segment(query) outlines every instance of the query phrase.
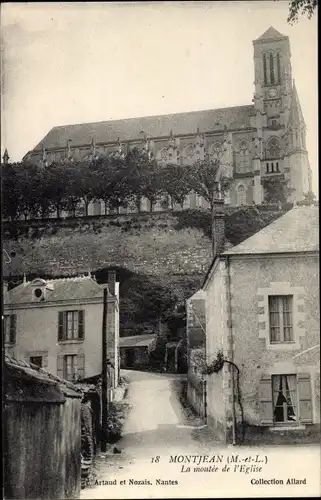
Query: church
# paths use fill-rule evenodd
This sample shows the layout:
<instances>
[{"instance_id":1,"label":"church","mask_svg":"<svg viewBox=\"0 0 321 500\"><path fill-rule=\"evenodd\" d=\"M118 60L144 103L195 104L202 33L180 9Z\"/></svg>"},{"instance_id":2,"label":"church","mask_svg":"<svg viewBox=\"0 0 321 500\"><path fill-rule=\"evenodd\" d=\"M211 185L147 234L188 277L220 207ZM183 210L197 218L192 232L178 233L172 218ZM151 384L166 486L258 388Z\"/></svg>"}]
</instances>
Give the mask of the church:
<instances>
[{"instance_id":1,"label":"church","mask_svg":"<svg viewBox=\"0 0 321 500\"><path fill-rule=\"evenodd\" d=\"M289 38L271 27L253 42L254 56L254 92L252 104L226 108L90 123L54 127L24 159L40 162L45 165L66 159L81 160L123 152L135 147L144 148L161 164L191 164L206 157L221 158L233 173L233 184L225 202L233 206L260 204L264 201L263 180L272 176L288 180L288 186L293 189L288 201L296 202L304 199L304 194L311 190L311 173L306 146L306 128L291 68L291 54ZM186 201L186 208L205 206L205 201L192 193ZM103 214L101 204L94 203L90 210L93 215ZM159 203L155 210L162 210Z\"/></svg>"}]
</instances>

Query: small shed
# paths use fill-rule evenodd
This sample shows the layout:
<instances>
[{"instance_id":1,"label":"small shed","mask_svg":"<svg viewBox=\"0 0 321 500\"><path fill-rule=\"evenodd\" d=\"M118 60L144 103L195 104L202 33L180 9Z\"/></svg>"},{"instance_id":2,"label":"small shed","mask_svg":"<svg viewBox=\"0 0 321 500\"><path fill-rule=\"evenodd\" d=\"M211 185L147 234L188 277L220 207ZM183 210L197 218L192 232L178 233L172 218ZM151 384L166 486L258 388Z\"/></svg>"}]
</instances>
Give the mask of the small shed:
<instances>
[{"instance_id":1,"label":"small shed","mask_svg":"<svg viewBox=\"0 0 321 500\"><path fill-rule=\"evenodd\" d=\"M150 353L156 348L156 342L157 334L143 334L145 335L140 335L124 337L120 337L120 360L121 368L143 368L149 366L150 362Z\"/></svg>"},{"instance_id":2,"label":"small shed","mask_svg":"<svg viewBox=\"0 0 321 500\"><path fill-rule=\"evenodd\" d=\"M39 367L5 355L4 374L4 398L5 402L4 421L4 443L5 447L4 460L4 494L5 498L26 499L46 499L50 498L61 499L79 498L81 473L81 409L82 391L73 384L57 377Z\"/></svg>"}]
</instances>

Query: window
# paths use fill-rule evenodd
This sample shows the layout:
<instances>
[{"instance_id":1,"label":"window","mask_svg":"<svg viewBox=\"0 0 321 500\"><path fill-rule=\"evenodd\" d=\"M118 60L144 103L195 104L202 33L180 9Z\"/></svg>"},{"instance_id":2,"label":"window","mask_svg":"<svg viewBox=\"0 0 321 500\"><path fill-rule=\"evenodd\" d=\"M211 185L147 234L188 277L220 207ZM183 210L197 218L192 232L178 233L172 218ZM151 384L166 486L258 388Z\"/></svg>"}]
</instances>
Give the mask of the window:
<instances>
[{"instance_id":1,"label":"window","mask_svg":"<svg viewBox=\"0 0 321 500\"><path fill-rule=\"evenodd\" d=\"M310 373L296 373L294 368L292 374L283 374L263 375L260 381L259 388L260 410L260 417L261 425L274 425L276 426L286 424L310 424L313 422L312 405L311 378Z\"/></svg>"},{"instance_id":2,"label":"window","mask_svg":"<svg viewBox=\"0 0 321 500\"><path fill-rule=\"evenodd\" d=\"M280 53L277 53L277 79L278 83L281 83L281 68L280 57Z\"/></svg>"},{"instance_id":3,"label":"window","mask_svg":"<svg viewBox=\"0 0 321 500\"><path fill-rule=\"evenodd\" d=\"M271 138L268 143L266 148L266 152L267 158L276 159L276 158L280 158L281 154L281 150L279 141L278 139L274 137L275 138Z\"/></svg>"},{"instance_id":4,"label":"window","mask_svg":"<svg viewBox=\"0 0 321 500\"><path fill-rule=\"evenodd\" d=\"M273 407L273 415L275 423L297 422L297 382L296 375L274 375L272 379Z\"/></svg>"},{"instance_id":5,"label":"window","mask_svg":"<svg viewBox=\"0 0 321 500\"><path fill-rule=\"evenodd\" d=\"M63 378L70 381L74 379L77 373L77 369L76 362L77 355L66 355L65 357L64 355L63 374Z\"/></svg>"},{"instance_id":6,"label":"window","mask_svg":"<svg viewBox=\"0 0 321 500\"><path fill-rule=\"evenodd\" d=\"M16 340L16 315L12 314L13 315L4 315L4 324L3 322L4 328L4 335L5 343L15 344Z\"/></svg>"},{"instance_id":7,"label":"window","mask_svg":"<svg viewBox=\"0 0 321 500\"><path fill-rule=\"evenodd\" d=\"M83 353L73 354L62 355L58 355L57 360L57 375L60 377L70 381L74 380L76 378L84 378L85 374L85 357Z\"/></svg>"},{"instance_id":8,"label":"window","mask_svg":"<svg viewBox=\"0 0 321 500\"><path fill-rule=\"evenodd\" d=\"M274 53L270 52L270 83L273 84L275 83L275 79L274 66L274 61L273 54Z\"/></svg>"},{"instance_id":9,"label":"window","mask_svg":"<svg viewBox=\"0 0 321 500\"><path fill-rule=\"evenodd\" d=\"M76 310L74 311L64 311L58 313L58 341L79 340L84 340L84 310Z\"/></svg>"},{"instance_id":10,"label":"window","mask_svg":"<svg viewBox=\"0 0 321 500\"><path fill-rule=\"evenodd\" d=\"M242 141L238 146L238 150L236 156L236 172L241 173L247 172L250 171L250 160L249 145L246 141Z\"/></svg>"},{"instance_id":11,"label":"window","mask_svg":"<svg viewBox=\"0 0 321 500\"><path fill-rule=\"evenodd\" d=\"M268 82L267 81L267 60L265 52L263 55L263 67L264 79L264 83L266 86Z\"/></svg>"},{"instance_id":12,"label":"window","mask_svg":"<svg viewBox=\"0 0 321 500\"><path fill-rule=\"evenodd\" d=\"M42 356L31 356L30 359L30 363L35 365L39 367L42 367L43 362L42 360Z\"/></svg>"},{"instance_id":13,"label":"window","mask_svg":"<svg viewBox=\"0 0 321 500\"><path fill-rule=\"evenodd\" d=\"M269 163L266 163L266 173L270 173L269 167L270 167Z\"/></svg>"},{"instance_id":14,"label":"window","mask_svg":"<svg viewBox=\"0 0 321 500\"><path fill-rule=\"evenodd\" d=\"M245 205L246 203L246 198L245 187L242 185L240 185L237 190L237 205Z\"/></svg>"},{"instance_id":15,"label":"window","mask_svg":"<svg viewBox=\"0 0 321 500\"><path fill-rule=\"evenodd\" d=\"M294 341L293 334L293 326L292 322L293 310L292 303L293 305L293 297L289 295L282 296L269 296L269 314L270 336L270 343L277 343L292 342Z\"/></svg>"}]
</instances>

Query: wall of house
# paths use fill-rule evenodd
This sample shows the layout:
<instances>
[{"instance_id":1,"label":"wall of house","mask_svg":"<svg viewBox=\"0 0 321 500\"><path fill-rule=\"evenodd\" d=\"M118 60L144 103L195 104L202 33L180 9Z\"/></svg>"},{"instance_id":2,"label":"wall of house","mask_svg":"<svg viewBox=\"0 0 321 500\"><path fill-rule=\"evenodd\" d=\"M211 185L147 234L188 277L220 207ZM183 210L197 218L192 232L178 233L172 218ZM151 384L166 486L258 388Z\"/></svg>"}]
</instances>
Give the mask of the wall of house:
<instances>
[{"instance_id":1,"label":"wall of house","mask_svg":"<svg viewBox=\"0 0 321 500\"><path fill-rule=\"evenodd\" d=\"M260 258L256 256L252 258L245 258L236 257L231 259L231 296L232 320L234 347L234 360L240 370L240 381L245 418L246 422L255 426L260 425L259 397L259 386L262 375L301 373L307 373L311 375L313 406L313 423L320 423L320 384L319 353L317 349L300 356L294 357L304 351L320 343L319 324L320 311L319 306L319 277L318 257L304 255L302 256L268 257ZM266 307L268 290L272 290L272 294L294 293L293 312L293 327L295 343L285 346L278 344L271 347L269 343L268 320Z\"/></svg>"},{"instance_id":2,"label":"wall of house","mask_svg":"<svg viewBox=\"0 0 321 500\"><path fill-rule=\"evenodd\" d=\"M227 351L227 337L226 324L227 326L225 307L226 302L225 299L224 263L218 262L214 270L214 272L207 290L206 309L206 358L208 366L215 360L217 354L221 349L226 355ZM222 440L226 440L227 427L228 395L226 391L227 380L225 368L218 373L214 373L207 375L207 417L208 425L214 429L217 434Z\"/></svg>"},{"instance_id":3,"label":"wall of house","mask_svg":"<svg viewBox=\"0 0 321 500\"><path fill-rule=\"evenodd\" d=\"M60 403L43 400L36 403L23 401L23 396L20 401L6 401L5 420L5 452L4 456L5 474L5 497L18 499L37 498L41 499L54 498L58 499L71 498L79 498L80 492L81 450L80 398L71 398L67 397L64 403ZM14 396L9 390L5 396Z\"/></svg>"},{"instance_id":4,"label":"wall of house","mask_svg":"<svg viewBox=\"0 0 321 500\"><path fill-rule=\"evenodd\" d=\"M87 304L82 301L77 304L47 307L40 306L36 307L12 310L6 308L5 314L16 313L16 344L13 346L6 345L6 351L11 355L19 359L23 359L29 362L31 356L43 355L43 359L44 363L43 367L53 374L57 374L57 357L60 355L77 354L84 355L85 363L85 370L84 377L88 377L96 375L101 372L102 313L102 304ZM85 309L85 335L83 341L74 340L70 341L58 342L58 312L69 310L77 310L80 309ZM115 332L115 317L118 313L109 315L108 327L113 335L109 335L111 349L110 353L115 358L115 342L113 339ZM109 309L114 309L114 304L109 304Z\"/></svg>"}]
</instances>

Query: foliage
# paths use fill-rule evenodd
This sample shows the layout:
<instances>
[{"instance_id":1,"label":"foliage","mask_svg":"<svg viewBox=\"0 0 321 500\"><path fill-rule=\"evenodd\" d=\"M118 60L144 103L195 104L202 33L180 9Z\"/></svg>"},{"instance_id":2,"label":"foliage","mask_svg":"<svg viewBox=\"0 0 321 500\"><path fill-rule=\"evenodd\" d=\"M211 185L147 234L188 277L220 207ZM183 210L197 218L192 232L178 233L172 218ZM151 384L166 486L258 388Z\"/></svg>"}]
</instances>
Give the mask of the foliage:
<instances>
[{"instance_id":1,"label":"foliage","mask_svg":"<svg viewBox=\"0 0 321 500\"><path fill-rule=\"evenodd\" d=\"M265 193L264 200L268 203L286 203L291 193L295 191L295 189L288 186L289 180L281 177L271 176L263 179L263 186Z\"/></svg>"},{"instance_id":2,"label":"foliage","mask_svg":"<svg viewBox=\"0 0 321 500\"><path fill-rule=\"evenodd\" d=\"M317 0L290 0L289 5L289 12L287 22L291 24L297 22L300 15L306 15L310 20L317 8L318 2Z\"/></svg>"},{"instance_id":3,"label":"foliage","mask_svg":"<svg viewBox=\"0 0 321 500\"><path fill-rule=\"evenodd\" d=\"M216 358L209 364L205 366L204 373L208 375L213 373L217 373L222 370L223 366L225 362L225 359L222 351L218 351Z\"/></svg>"},{"instance_id":4,"label":"foliage","mask_svg":"<svg viewBox=\"0 0 321 500\"><path fill-rule=\"evenodd\" d=\"M174 208L174 204L177 203L183 208L184 202L187 195L191 192L191 187L190 170L188 166L172 164L168 164L163 168L162 173L162 180L164 192L168 194L170 200L170 204L172 209Z\"/></svg>"},{"instance_id":5,"label":"foliage","mask_svg":"<svg viewBox=\"0 0 321 500\"><path fill-rule=\"evenodd\" d=\"M316 195L311 191L306 192L308 193L304 193L304 201L308 202L312 202L311 203L316 199Z\"/></svg>"},{"instance_id":6,"label":"foliage","mask_svg":"<svg viewBox=\"0 0 321 500\"><path fill-rule=\"evenodd\" d=\"M129 409L129 405L123 402L118 402L114 401L109 403L108 409L107 426L108 438L110 442L114 442L120 438L122 434L125 418Z\"/></svg>"},{"instance_id":7,"label":"foliage","mask_svg":"<svg viewBox=\"0 0 321 500\"><path fill-rule=\"evenodd\" d=\"M206 354L205 347L196 347L198 348L193 348L190 350L189 357L189 362L190 366L194 368L195 371L199 373L203 373L206 368Z\"/></svg>"},{"instance_id":8,"label":"foliage","mask_svg":"<svg viewBox=\"0 0 321 500\"><path fill-rule=\"evenodd\" d=\"M195 162L189 169L189 182L191 187L196 193L204 198L209 203L212 213L215 207L216 201L223 193L223 196L228 189L232 181L232 180L225 177L220 173L220 164L219 160L213 160L209 157L206 157L205 160Z\"/></svg>"}]
</instances>

